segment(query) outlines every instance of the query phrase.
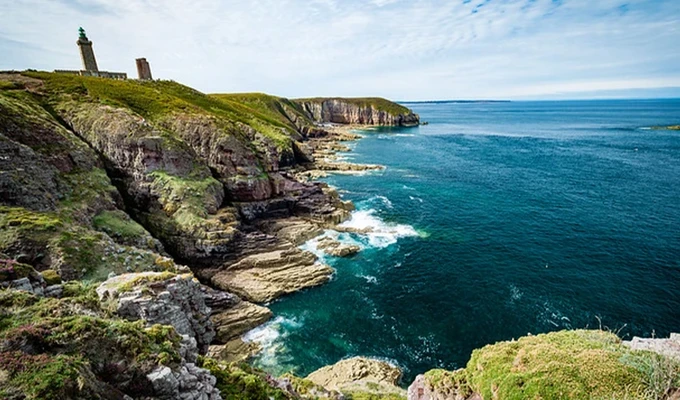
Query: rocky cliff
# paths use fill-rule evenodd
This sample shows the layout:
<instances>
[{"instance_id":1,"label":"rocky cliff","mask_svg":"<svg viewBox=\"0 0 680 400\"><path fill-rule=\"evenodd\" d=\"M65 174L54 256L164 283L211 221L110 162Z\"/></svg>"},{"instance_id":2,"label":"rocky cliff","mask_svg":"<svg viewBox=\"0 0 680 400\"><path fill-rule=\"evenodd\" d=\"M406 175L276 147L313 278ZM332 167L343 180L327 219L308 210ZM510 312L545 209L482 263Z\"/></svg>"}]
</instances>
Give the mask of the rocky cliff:
<instances>
[{"instance_id":1,"label":"rocky cliff","mask_svg":"<svg viewBox=\"0 0 680 400\"><path fill-rule=\"evenodd\" d=\"M419 124L419 116L407 108L380 98L314 98L310 99L300 99L294 100L309 118L317 122L324 123L352 124L363 125L406 126L415 126Z\"/></svg>"},{"instance_id":2,"label":"rocky cliff","mask_svg":"<svg viewBox=\"0 0 680 400\"><path fill-rule=\"evenodd\" d=\"M229 366L206 355L227 361L241 359L253 350L240 340L240 335L272 317L268 308L249 302L267 302L291 292L326 282L334 271L297 247L301 242L346 219L353 206L324 184L298 181L294 174L310 166L314 156L306 144L310 138L333 136L309 118L296 102L268 95L206 95L174 82L123 81L35 72L0 74L0 397L12 399L67 399L74 398L216 399L249 392L253 398L298 398L291 387L247 366Z\"/></svg>"},{"instance_id":3,"label":"rocky cliff","mask_svg":"<svg viewBox=\"0 0 680 400\"><path fill-rule=\"evenodd\" d=\"M174 82L118 81L89 77L30 72L0 74L0 399L318 399L404 399L405 391L397 386L401 372L394 366L378 361L355 357L321 369L304 379L294 376L274 377L240 362L254 350L240 336L273 316L264 304L284 295L328 281L334 271L297 246L347 218L353 206L326 185L298 178L332 170L381 168L334 163L333 152L345 148L338 142L356 137L319 124L323 122L386 125L413 125L419 118L404 107L379 99L310 99L293 101L263 94L206 95ZM527 337L476 349L466 367L454 372L435 370L422 375L409 388L410 399L631 398L675 398L678 386L677 337L652 341L636 339L625 345L614 335L598 331L572 331ZM360 249L344 248L329 239L320 243L329 254L344 256Z\"/></svg>"}]
</instances>

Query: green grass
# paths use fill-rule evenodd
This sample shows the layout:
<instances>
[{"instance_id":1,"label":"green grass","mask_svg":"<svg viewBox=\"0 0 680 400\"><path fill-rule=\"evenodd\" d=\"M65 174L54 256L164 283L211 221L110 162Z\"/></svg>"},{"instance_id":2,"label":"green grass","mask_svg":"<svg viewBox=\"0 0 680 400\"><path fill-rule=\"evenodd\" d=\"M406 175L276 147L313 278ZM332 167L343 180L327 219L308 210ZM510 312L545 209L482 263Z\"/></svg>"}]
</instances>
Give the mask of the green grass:
<instances>
[{"instance_id":1,"label":"green grass","mask_svg":"<svg viewBox=\"0 0 680 400\"><path fill-rule=\"evenodd\" d=\"M620 339L613 334L601 331L574 330L523 337L516 341L501 342L474 350L466 368L453 372L438 370L427 372L426 377L430 385L442 393L468 395L474 392L481 394L484 399L534 399L538 400L559 399L652 399L648 376L633 360L646 360L654 355L647 352L634 352L620 343Z\"/></svg>"},{"instance_id":2,"label":"green grass","mask_svg":"<svg viewBox=\"0 0 680 400\"><path fill-rule=\"evenodd\" d=\"M170 272L166 271L161 273L153 274L146 274L140 275L120 285L117 289L121 292L127 292L131 291L136 287L147 283L158 282L166 281L175 277L177 274Z\"/></svg>"},{"instance_id":3,"label":"green grass","mask_svg":"<svg viewBox=\"0 0 680 400\"><path fill-rule=\"evenodd\" d=\"M150 120L161 120L177 113L212 115L232 123L236 122L248 125L270 138L281 148L290 148L290 137L280 128L287 128L279 122L244 105L236 102L222 101L180 84L173 81L152 81L118 80L43 72L23 72L27 76L43 80L45 84L45 89L54 103L72 100L80 102L94 102L128 109Z\"/></svg>"},{"instance_id":4,"label":"green grass","mask_svg":"<svg viewBox=\"0 0 680 400\"><path fill-rule=\"evenodd\" d=\"M199 357L198 366L207 369L217 378L216 386L220 392L223 399L238 400L280 400L289 399L289 396L281 390L270 386L266 380L266 373L252 367L245 363L231 364L222 364L208 357Z\"/></svg>"},{"instance_id":5,"label":"green grass","mask_svg":"<svg viewBox=\"0 0 680 400\"><path fill-rule=\"evenodd\" d=\"M384 111L392 115L407 114L412 113L408 108L383 98L373 97L368 97L366 98L308 98L294 99L293 101L300 103L322 103L327 100L339 100L360 107L372 108L377 110Z\"/></svg>"},{"instance_id":6,"label":"green grass","mask_svg":"<svg viewBox=\"0 0 680 400\"><path fill-rule=\"evenodd\" d=\"M97 229L103 231L113 237L118 237L124 239L134 239L143 237L147 235L146 230L140 225L133 220L126 214L119 210L114 210L112 211L107 210L103 211L93 218L93 226Z\"/></svg>"}]
</instances>

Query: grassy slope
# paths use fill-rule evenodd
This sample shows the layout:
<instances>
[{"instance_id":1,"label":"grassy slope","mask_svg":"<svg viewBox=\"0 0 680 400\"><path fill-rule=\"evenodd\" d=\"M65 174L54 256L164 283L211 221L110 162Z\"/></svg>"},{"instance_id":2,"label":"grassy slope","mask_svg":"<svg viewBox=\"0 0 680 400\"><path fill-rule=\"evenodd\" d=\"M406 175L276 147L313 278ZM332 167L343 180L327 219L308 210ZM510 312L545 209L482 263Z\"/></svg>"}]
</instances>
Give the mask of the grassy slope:
<instances>
[{"instance_id":1,"label":"grassy slope","mask_svg":"<svg viewBox=\"0 0 680 400\"><path fill-rule=\"evenodd\" d=\"M280 128L290 128L279 121L235 101L222 101L180 84L172 81L155 81L117 80L42 72L25 72L26 76L43 80L45 84L45 89L53 99L66 97L79 101L94 101L113 106L127 108L150 120L160 119L170 116L174 113L194 113L214 116L233 122L239 122L250 126L273 140L281 147L290 146L290 137Z\"/></svg>"},{"instance_id":2,"label":"grassy slope","mask_svg":"<svg viewBox=\"0 0 680 400\"><path fill-rule=\"evenodd\" d=\"M338 100L361 107L373 108L379 110L385 111L393 115L404 114L408 114L412 112L408 108L383 98L371 97L366 98L307 98L295 99L292 101L299 103L321 103L326 100Z\"/></svg>"},{"instance_id":3,"label":"grassy slope","mask_svg":"<svg viewBox=\"0 0 680 400\"><path fill-rule=\"evenodd\" d=\"M265 117L273 124L277 124L283 126L296 130L297 129L293 122L286 116L286 111L296 114L297 117L311 125L312 121L308 120L300 108L300 106L288 99L261 93L236 93L234 94L211 94L210 96L221 101L226 104L238 104L249 108L252 112Z\"/></svg>"}]
</instances>

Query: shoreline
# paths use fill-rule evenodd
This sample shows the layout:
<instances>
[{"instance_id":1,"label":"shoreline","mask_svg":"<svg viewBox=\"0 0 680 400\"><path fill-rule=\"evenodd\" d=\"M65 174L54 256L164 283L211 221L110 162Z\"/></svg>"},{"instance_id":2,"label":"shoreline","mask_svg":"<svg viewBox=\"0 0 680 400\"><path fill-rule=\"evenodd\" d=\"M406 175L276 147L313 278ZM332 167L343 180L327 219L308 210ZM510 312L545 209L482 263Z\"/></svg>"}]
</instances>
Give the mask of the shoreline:
<instances>
[{"instance_id":1,"label":"shoreline","mask_svg":"<svg viewBox=\"0 0 680 400\"><path fill-rule=\"evenodd\" d=\"M342 217L333 222L315 221L311 218L292 216L256 221L260 229L292 244L297 251L313 256L312 265L327 268L328 274L320 279L312 273L299 278L315 280L312 284L305 284L295 289L262 301L253 298L251 293L231 290L242 299L239 307L232 316L222 321L219 325L245 324L249 328L238 335L233 335L223 344L211 343L209 355L227 362L236 361L250 361L263 350L257 340L244 340L250 335L261 330L271 323L275 323L280 316L274 315L267 306L286 295L328 283L336 273L335 269L325 264L323 256L348 257L362 250L359 246L341 243L338 239L328 235L328 230L343 233L369 234L373 231L373 227L359 228L341 226L352 219L352 213L356 211L354 204L350 201L339 200L339 195L336 189L319 180L333 174L363 174L386 169L383 165L353 163L338 159L337 153L353 151L345 143L358 141L365 136L356 132L373 130L374 126L352 124L344 125L335 124L319 126L326 134L310 138L305 143L314 161L294 167L290 171L293 179L304 184L320 185L329 196L323 207L341 208ZM263 248L247 258L266 255L270 253L269 249ZM304 249L305 245L315 241L316 251ZM217 290L226 290L210 280L210 286ZM240 264L242 260L238 260L233 264Z\"/></svg>"}]
</instances>

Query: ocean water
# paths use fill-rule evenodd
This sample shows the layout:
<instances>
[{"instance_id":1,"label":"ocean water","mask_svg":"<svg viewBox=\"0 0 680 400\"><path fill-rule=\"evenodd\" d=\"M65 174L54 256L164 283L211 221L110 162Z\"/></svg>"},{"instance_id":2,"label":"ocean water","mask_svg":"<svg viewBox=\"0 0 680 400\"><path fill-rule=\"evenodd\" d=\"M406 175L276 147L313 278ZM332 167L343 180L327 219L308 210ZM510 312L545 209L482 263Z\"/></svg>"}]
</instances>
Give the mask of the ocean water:
<instances>
[{"instance_id":1,"label":"ocean water","mask_svg":"<svg viewBox=\"0 0 680 400\"><path fill-rule=\"evenodd\" d=\"M277 318L247 335L245 339L259 342L264 349L254 363L273 373L292 371L301 375L350 356L361 355L389 360L404 368L406 384L417 374L436 367L452 369L464 366L474 348L524 335L570 328L607 327L623 335L663 336L680 330L680 132L645 129L655 125L680 124L680 100L409 104L430 125L413 128L386 128L364 132L364 139L351 144L353 151L344 155L349 162L385 164L386 171L328 177L327 181L358 206L347 226L374 228L372 233L361 235L327 231L327 235L361 246L362 252L349 259L323 258L337 271L331 283L283 298L270 305ZM315 240L302 247L315 252Z\"/></svg>"}]
</instances>

